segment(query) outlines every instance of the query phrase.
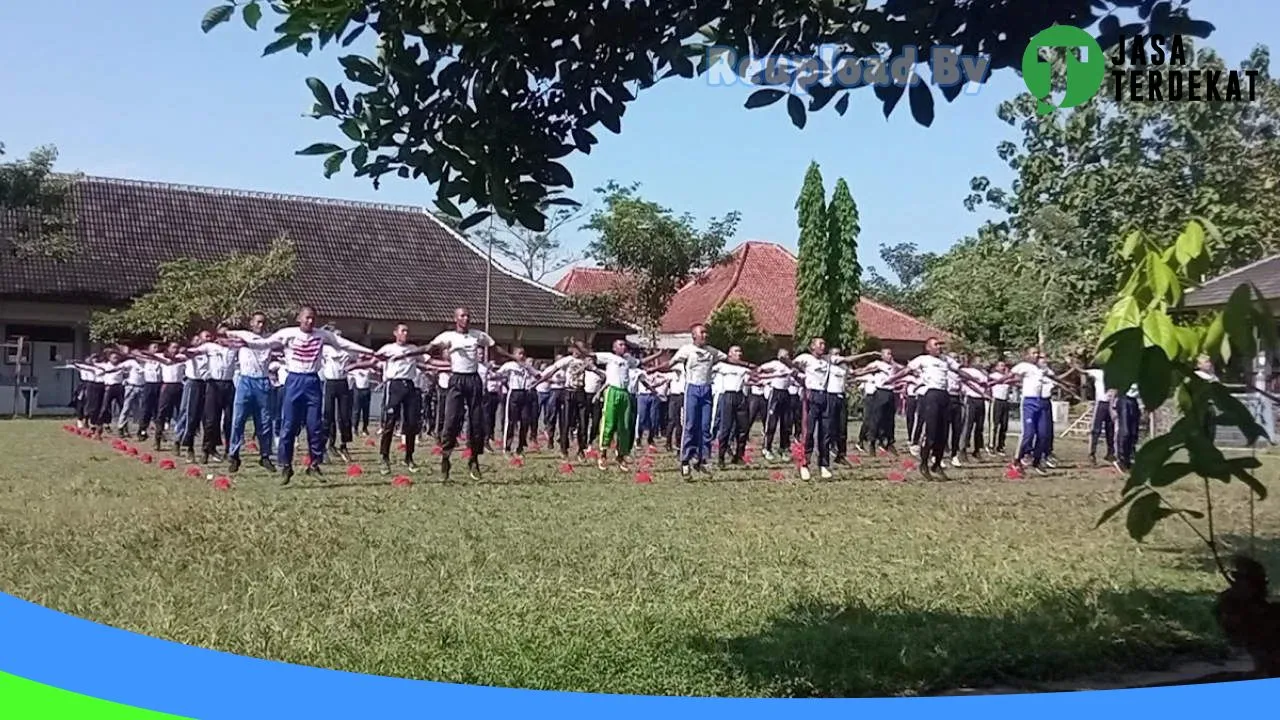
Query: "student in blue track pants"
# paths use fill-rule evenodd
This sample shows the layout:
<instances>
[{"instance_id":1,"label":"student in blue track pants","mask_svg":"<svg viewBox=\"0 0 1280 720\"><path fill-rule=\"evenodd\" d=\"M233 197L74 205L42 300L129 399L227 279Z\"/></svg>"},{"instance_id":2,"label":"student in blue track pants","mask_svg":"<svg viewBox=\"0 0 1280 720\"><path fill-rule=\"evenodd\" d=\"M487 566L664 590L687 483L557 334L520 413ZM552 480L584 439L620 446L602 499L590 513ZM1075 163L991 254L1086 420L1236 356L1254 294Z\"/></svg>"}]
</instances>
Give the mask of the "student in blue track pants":
<instances>
[{"instance_id":1,"label":"student in blue track pants","mask_svg":"<svg viewBox=\"0 0 1280 720\"><path fill-rule=\"evenodd\" d=\"M294 475L292 464L294 444L304 422L307 430L309 463L305 473L323 478L319 466L324 457L326 442L322 423L323 383L319 376L323 347L327 345L363 356L374 356L374 351L326 329L315 327L315 310L305 305L297 317L297 326L282 329L268 337L255 339L247 336L228 336L233 345L258 350L282 348L288 373L282 391L280 438L277 457L283 485L288 485Z\"/></svg>"},{"instance_id":2,"label":"student in blue track pants","mask_svg":"<svg viewBox=\"0 0 1280 720\"><path fill-rule=\"evenodd\" d=\"M270 361L271 350L246 348L239 348L238 355L239 375L237 379L232 411L232 423L228 441L229 469L234 474L241 467L241 451L243 447L246 422L252 417L258 443L259 465L273 473L277 470L271 459L273 435L271 398ZM228 330L228 336L261 341L266 319L263 313L255 313L250 320L250 330Z\"/></svg>"}]
</instances>

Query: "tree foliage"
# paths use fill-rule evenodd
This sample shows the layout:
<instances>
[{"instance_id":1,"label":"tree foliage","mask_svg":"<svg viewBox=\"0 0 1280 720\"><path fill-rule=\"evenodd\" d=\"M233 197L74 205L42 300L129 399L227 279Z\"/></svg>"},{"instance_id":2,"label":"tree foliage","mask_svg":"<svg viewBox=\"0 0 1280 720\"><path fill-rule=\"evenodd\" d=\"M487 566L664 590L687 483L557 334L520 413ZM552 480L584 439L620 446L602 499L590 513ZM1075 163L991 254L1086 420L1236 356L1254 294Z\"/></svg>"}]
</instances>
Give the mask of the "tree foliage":
<instances>
[{"instance_id":1,"label":"tree foliage","mask_svg":"<svg viewBox=\"0 0 1280 720\"><path fill-rule=\"evenodd\" d=\"M862 286L863 295L915 316L924 317L929 314L929 294L922 290L926 274L939 257L934 253L920 252L914 243L905 242L887 246L882 246L879 253L881 259L893 274L894 278L887 278L881 275L873 268L868 268L868 275Z\"/></svg>"},{"instance_id":2,"label":"tree foliage","mask_svg":"<svg viewBox=\"0 0 1280 720\"><path fill-rule=\"evenodd\" d=\"M25 159L0 163L0 216L5 216L10 252L18 258L44 257L60 260L66 259L74 250L74 214L71 207L71 193L76 177L56 174L54 168L58 151L52 146L43 146L32 151ZM4 156L4 145L0 142L0 157Z\"/></svg>"},{"instance_id":3,"label":"tree foliage","mask_svg":"<svg viewBox=\"0 0 1280 720\"><path fill-rule=\"evenodd\" d=\"M842 177L837 182L828 211L828 274L830 301L830 313L826 337L836 348L851 349L858 346L860 335L856 307L861 297L861 267L858 260L858 237L860 230L858 211L847 182Z\"/></svg>"},{"instance_id":4,"label":"tree foliage","mask_svg":"<svg viewBox=\"0 0 1280 720\"><path fill-rule=\"evenodd\" d=\"M586 248L586 255L603 268L620 274L625 279L610 293L578 295L567 300L570 307L587 316L602 319L624 319L638 324L649 337L656 338L664 315L676 291L695 274L724 261L726 241L735 234L740 215L735 211L709 221L704 229L699 229L690 215L675 216L669 209L641 198L637 193L638 185L624 186L611 183L597 190L602 198L601 207L594 211L585 227L598 235Z\"/></svg>"},{"instance_id":5,"label":"tree foliage","mask_svg":"<svg viewBox=\"0 0 1280 720\"><path fill-rule=\"evenodd\" d=\"M127 307L96 312L91 316L90 335L95 342L109 342L133 338L183 339L200 329L208 329L223 321L242 325L253 312L262 311L274 322L284 321L295 308L263 307L264 290L276 283L291 279L295 271L296 253L293 243L286 236L275 240L265 253L236 253L217 260L181 259L159 265L157 279L151 291L137 298Z\"/></svg>"},{"instance_id":6,"label":"tree foliage","mask_svg":"<svg viewBox=\"0 0 1280 720\"><path fill-rule=\"evenodd\" d=\"M1262 465L1256 457L1226 457L1208 433L1209 422L1237 427L1251 446L1266 434L1245 404L1223 384L1204 380L1195 374L1195 359L1203 352L1222 367L1234 356L1253 359L1262 350L1274 354L1279 348L1273 313L1257 289L1244 283L1235 290L1224 310L1208 314L1199 326L1178 325L1175 318L1185 287L1195 284L1212 265L1210 248L1222 243L1214 224L1202 220L1189 222L1173 244L1162 246L1137 230L1125 237L1119 254L1131 268L1108 314L1098 354L1107 387L1123 393L1136 382L1144 406L1155 409L1172 398L1183 415L1167 433L1148 439L1138 451L1117 503L1101 516L1099 526L1126 509L1126 524L1131 537L1141 542L1162 519L1180 517L1207 543L1224 575L1228 574L1220 559L1213 526L1212 486L1240 482L1260 499L1266 499L1267 489L1253 473ZM1187 509L1174 505L1165 490L1186 479L1197 479L1204 489L1205 511ZM1208 521L1203 533L1192 520Z\"/></svg>"},{"instance_id":7,"label":"tree foliage","mask_svg":"<svg viewBox=\"0 0 1280 720\"><path fill-rule=\"evenodd\" d=\"M715 310L707 322L708 340L711 345L723 349L736 345L741 346L744 358L749 361L758 363L766 360L772 347L772 339L759 327L752 305L747 301L735 298L724 303Z\"/></svg>"},{"instance_id":8,"label":"tree foliage","mask_svg":"<svg viewBox=\"0 0 1280 720\"><path fill-rule=\"evenodd\" d=\"M587 215L587 211L581 208L559 207L547 211L548 221L545 231L533 231L518 225L508 225L499 220L494 220L475 234L481 243L492 243L494 251L516 265L519 271L530 280L539 281L577 261L578 257L563 250L558 233L574 223L583 220Z\"/></svg>"},{"instance_id":9,"label":"tree foliage","mask_svg":"<svg viewBox=\"0 0 1280 720\"><path fill-rule=\"evenodd\" d=\"M805 345L811 337L825 337L828 330L832 299L829 294L828 271L831 266L829 236L830 228L826 209L824 184L818 163L812 161L806 172L801 191L796 203L799 230L796 284L797 310L794 336L800 345Z\"/></svg>"},{"instance_id":10,"label":"tree foliage","mask_svg":"<svg viewBox=\"0 0 1280 720\"><path fill-rule=\"evenodd\" d=\"M437 206L460 218L459 203L477 208L467 222L481 223L491 211L506 223L543 231L546 202L572 202L554 194L573 188L573 176L559 161L576 152L589 153L600 128L620 134L625 111L641 91L672 77L692 78L708 71L712 63L702 61L714 48L731 50L740 58L814 57L827 45L864 58L903 57L913 48L920 64L927 64L934 47L947 47L967 56L988 55L992 72L1018 67L1030 37L1053 24L1087 27L1120 8L1140 8L1146 20L1127 32L1207 36L1213 25L1190 19L1181 2L1142 0L1067 0L1039 5L1034 13L1009 0L948 1L896 0L875 4L848 1L768 0L764 2L696 2L665 0L626 3L566 0L549 3L466 0L232 0L208 10L200 25L206 33L239 13L247 27L257 28L267 6L279 17L263 55L291 49L303 55L332 46L350 47L365 32L377 39L371 56L349 52L338 59L349 86L330 86L317 77L306 80L316 100L313 115L336 124L348 144L316 143L300 152L324 157L325 176L336 174L349 161L356 175L377 181L388 174L425 179L437 187ZM841 115L848 109L850 91L873 86L887 118L906 92L905 76L883 85L863 81L850 88L828 82L811 86L792 73L751 73L747 80L769 86L748 99L747 107L762 107L786 98L786 110L797 128L830 104ZM933 120L934 92L921 82L908 93L913 117L927 126ZM939 89L948 102L960 96L961 84Z\"/></svg>"}]
</instances>

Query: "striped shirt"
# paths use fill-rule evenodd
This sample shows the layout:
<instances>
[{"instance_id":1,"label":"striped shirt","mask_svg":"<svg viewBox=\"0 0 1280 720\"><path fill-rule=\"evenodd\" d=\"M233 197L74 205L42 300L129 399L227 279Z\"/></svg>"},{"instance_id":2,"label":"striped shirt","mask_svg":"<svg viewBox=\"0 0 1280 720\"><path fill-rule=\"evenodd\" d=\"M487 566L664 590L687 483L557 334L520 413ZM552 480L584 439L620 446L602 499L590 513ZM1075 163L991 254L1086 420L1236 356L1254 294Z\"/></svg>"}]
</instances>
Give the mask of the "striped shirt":
<instances>
[{"instance_id":1,"label":"striped shirt","mask_svg":"<svg viewBox=\"0 0 1280 720\"><path fill-rule=\"evenodd\" d=\"M309 333L303 331L297 326L282 329L268 337L260 340L244 340L248 347L261 348L284 347L284 364L289 374L318 374L323 358L322 348L327 345L340 349L367 355L375 354L371 349L330 332L322 329L314 329Z\"/></svg>"}]
</instances>

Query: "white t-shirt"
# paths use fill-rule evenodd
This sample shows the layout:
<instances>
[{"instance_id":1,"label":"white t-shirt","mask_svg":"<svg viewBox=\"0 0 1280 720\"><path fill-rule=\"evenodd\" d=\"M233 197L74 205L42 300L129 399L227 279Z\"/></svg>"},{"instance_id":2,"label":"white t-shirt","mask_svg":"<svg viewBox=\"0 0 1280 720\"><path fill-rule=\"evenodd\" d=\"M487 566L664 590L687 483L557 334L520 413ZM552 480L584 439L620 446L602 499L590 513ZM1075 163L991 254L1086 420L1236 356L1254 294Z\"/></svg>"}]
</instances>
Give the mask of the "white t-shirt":
<instances>
[{"instance_id":1,"label":"white t-shirt","mask_svg":"<svg viewBox=\"0 0 1280 720\"><path fill-rule=\"evenodd\" d=\"M124 379L124 371L116 372L110 372L118 368L123 364L119 363L104 362L97 364L101 371L101 381L104 385L111 386L122 384Z\"/></svg>"},{"instance_id":2,"label":"white t-shirt","mask_svg":"<svg viewBox=\"0 0 1280 720\"><path fill-rule=\"evenodd\" d=\"M1103 370L1098 368L1090 368L1083 371L1086 376L1091 379L1093 383L1094 402L1107 402L1107 389L1105 383L1105 374Z\"/></svg>"},{"instance_id":3,"label":"white t-shirt","mask_svg":"<svg viewBox=\"0 0 1280 720\"><path fill-rule=\"evenodd\" d=\"M811 391L826 392L832 364L827 356L819 357L804 352L793 360L793 364L804 372L804 387Z\"/></svg>"},{"instance_id":4,"label":"white t-shirt","mask_svg":"<svg viewBox=\"0 0 1280 720\"><path fill-rule=\"evenodd\" d=\"M320 377L325 380L339 381L347 379L346 367L350 359L350 354L329 346L322 348L322 360L320 372Z\"/></svg>"},{"instance_id":5,"label":"white t-shirt","mask_svg":"<svg viewBox=\"0 0 1280 720\"><path fill-rule=\"evenodd\" d=\"M674 395L683 395L685 391L684 373L678 368L667 373L670 382L668 388L668 393Z\"/></svg>"},{"instance_id":6,"label":"white t-shirt","mask_svg":"<svg viewBox=\"0 0 1280 720\"><path fill-rule=\"evenodd\" d=\"M887 382L891 376L896 372L896 368L891 364L885 361L877 359L864 366L875 370L864 376L866 382L870 382L871 388L869 393L879 389L889 389L890 387Z\"/></svg>"},{"instance_id":7,"label":"white t-shirt","mask_svg":"<svg viewBox=\"0 0 1280 720\"><path fill-rule=\"evenodd\" d=\"M403 380L416 381L419 374L416 357L403 357L408 353L418 350L417 346L406 343L401 344L395 342L386 344L379 348L376 354L388 358L380 363L384 380ZM366 370L365 375L365 382L368 383L368 375Z\"/></svg>"},{"instance_id":8,"label":"white t-shirt","mask_svg":"<svg viewBox=\"0 0 1280 720\"><path fill-rule=\"evenodd\" d=\"M185 378L193 380L206 380L210 379L209 363L207 355L200 354L189 357L185 364Z\"/></svg>"},{"instance_id":9,"label":"white t-shirt","mask_svg":"<svg viewBox=\"0 0 1280 720\"><path fill-rule=\"evenodd\" d=\"M242 377L257 378L265 378L269 376L270 372L269 368L271 352L270 348L251 348L246 346L238 349L237 360L238 369ZM248 330L230 330L227 335L244 340L263 340L262 336Z\"/></svg>"},{"instance_id":10,"label":"white t-shirt","mask_svg":"<svg viewBox=\"0 0 1280 720\"><path fill-rule=\"evenodd\" d=\"M598 373L588 370L584 376L584 391L588 394L593 394L599 391L603 381Z\"/></svg>"},{"instance_id":11,"label":"white t-shirt","mask_svg":"<svg viewBox=\"0 0 1280 720\"><path fill-rule=\"evenodd\" d=\"M157 383L161 382L162 368L162 363L153 360L149 360L142 363L144 378L144 383Z\"/></svg>"},{"instance_id":12,"label":"white t-shirt","mask_svg":"<svg viewBox=\"0 0 1280 720\"><path fill-rule=\"evenodd\" d=\"M991 382L996 384L991 385L990 390L993 400L1007 401L1010 393L1010 386L1003 381L1007 379L1007 374L1003 374L998 372L993 372L988 376Z\"/></svg>"},{"instance_id":13,"label":"white t-shirt","mask_svg":"<svg viewBox=\"0 0 1280 720\"><path fill-rule=\"evenodd\" d=\"M655 393L651 387L657 383L657 378L656 374L651 374L645 371L641 371L634 374L632 382L634 387L633 392L639 395L651 395Z\"/></svg>"},{"instance_id":14,"label":"white t-shirt","mask_svg":"<svg viewBox=\"0 0 1280 720\"><path fill-rule=\"evenodd\" d=\"M126 384L137 387L140 387L146 384L144 369L143 364L135 359L129 359L122 362L122 365L127 367L126 374Z\"/></svg>"},{"instance_id":15,"label":"white t-shirt","mask_svg":"<svg viewBox=\"0 0 1280 720\"><path fill-rule=\"evenodd\" d=\"M699 347L691 344L680 347L671 360L672 364L683 362L685 370L686 385L708 385L711 381L712 369L715 364L724 361L728 355L710 346Z\"/></svg>"},{"instance_id":16,"label":"white t-shirt","mask_svg":"<svg viewBox=\"0 0 1280 720\"><path fill-rule=\"evenodd\" d=\"M207 373L203 379L226 381L233 379L236 371L236 363L235 354L232 349L213 342L200 345L197 349L201 351L206 361Z\"/></svg>"},{"instance_id":17,"label":"white t-shirt","mask_svg":"<svg viewBox=\"0 0 1280 720\"><path fill-rule=\"evenodd\" d=\"M1026 361L1017 363L1010 371L1010 375L1021 378L1021 394L1024 399L1041 397L1041 390L1045 376L1045 369L1038 365Z\"/></svg>"},{"instance_id":18,"label":"white t-shirt","mask_svg":"<svg viewBox=\"0 0 1280 720\"><path fill-rule=\"evenodd\" d=\"M1051 380L1055 375L1054 371L1049 367L1042 368L1044 372L1040 390L1040 397L1047 399L1052 397L1052 393L1054 389L1054 384Z\"/></svg>"},{"instance_id":19,"label":"white t-shirt","mask_svg":"<svg viewBox=\"0 0 1280 720\"><path fill-rule=\"evenodd\" d=\"M371 377L372 373L370 369L366 368L359 368L349 371L348 375L352 382L354 389L361 390L369 389L371 386Z\"/></svg>"},{"instance_id":20,"label":"white t-shirt","mask_svg":"<svg viewBox=\"0 0 1280 720\"><path fill-rule=\"evenodd\" d=\"M988 379L987 373L981 369L970 367L965 367L960 371L968 378L978 385L983 386L987 383ZM985 398L984 394L964 383L962 390L965 397L974 398Z\"/></svg>"},{"instance_id":21,"label":"white t-shirt","mask_svg":"<svg viewBox=\"0 0 1280 720\"><path fill-rule=\"evenodd\" d=\"M181 384L184 380L186 368L184 363L172 363L168 364L160 363L160 372L161 382L165 384Z\"/></svg>"},{"instance_id":22,"label":"white t-shirt","mask_svg":"<svg viewBox=\"0 0 1280 720\"><path fill-rule=\"evenodd\" d=\"M261 340L244 339L247 346L261 348L284 347L284 362L287 372L297 374L318 374L323 360L322 349L325 345L360 354L373 354L373 350L324 329L314 329L309 333L305 333L297 325L279 330L270 336Z\"/></svg>"},{"instance_id":23,"label":"white t-shirt","mask_svg":"<svg viewBox=\"0 0 1280 720\"><path fill-rule=\"evenodd\" d=\"M795 396L798 396L802 387L798 381L794 379L790 379L787 388L788 394Z\"/></svg>"},{"instance_id":24,"label":"white t-shirt","mask_svg":"<svg viewBox=\"0 0 1280 720\"><path fill-rule=\"evenodd\" d=\"M630 355L624 356L619 356L611 352L595 352L594 357L597 364L604 367L606 386L627 390L630 385L630 371L639 367L639 361Z\"/></svg>"},{"instance_id":25,"label":"white t-shirt","mask_svg":"<svg viewBox=\"0 0 1280 720\"><path fill-rule=\"evenodd\" d=\"M451 377L451 373L447 372L438 372L436 375L436 384L439 389L448 389Z\"/></svg>"},{"instance_id":26,"label":"white t-shirt","mask_svg":"<svg viewBox=\"0 0 1280 720\"><path fill-rule=\"evenodd\" d=\"M929 390L948 390L949 374L959 369L958 363L953 359L948 357L924 354L914 357L906 366L916 373L925 392Z\"/></svg>"},{"instance_id":27,"label":"white t-shirt","mask_svg":"<svg viewBox=\"0 0 1280 720\"><path fill-rule=\"evenodd\" d=\"M751 395L756 396L766 396L766 385L760 383L750 385L750 391Z\"/></svg>"},{"instance_id":28,"label":"white t-shirt","mask_svg":"<svg viewBox=\"0 0 1280 720\"><path fill-rule=\"evenodd\" d=\"M713 370L720 379L722 392L742 392L745 382L750 370L746 367L724 363L719 363L714 366Z\"/></svg>"},{"instance_id":29,"label":"white t-shirt","mask_svg":"<svg viewBox=\"0 0 1280 720\"><path fill-rule=\"evenodd\" d=\"M482 364L480 373L485 383L487 392L492 393L501 393L503 390L503 382L504 376L498 373L496 369L491 369Z\"/></svg>"},{"instance_id":30,"label":"white t-shirt","mask_svg":"<svg viewBox=\"0 0 1280 720\"><path fill-rule=\"evenodd\" d=\"M826 386L826 390L828 393L844 395L846 389L846 382L849 370L845 366L838 364L831 364ZM872 386L872 393L876 387Z\"/></svg>"},{"instance_id":31,"label":"white t-shirt","mask_svg":"<svg viewBox=\"0 0 1280 720\"><path fill-rule=\"evenodd\" d=\"M791 369L785 364L778 360L773 360L760 365L760 374L784 373L767 381L769 387L774 390L786 390L791 381L790 376Z\"/></svg>"},{"instance_id":32,"label":"white t-shirt","mask_svg":"<svg viewBox=\"0 0 1280 720\"><path fill-rule=\"evenodd\" d=\"M498 368L495 373L506 379L507 387L511 390L527 390L532 382L539 374L528 362L519 363L511 359Z\"/></svg>"},{"instance_id":33,"label":"white t-shirt","mask_svg":"<svg viewBox=\"0 0 1280 720\"><path fill-rule=\"evenodd\" d=\"M484 349L491 347L495 344L490 336L482 331L470 329L464 333L451 330L440 333L430 344L443 346L446 350L452 373L467 374L478 373Z\"/></svg>"}]
</instances>

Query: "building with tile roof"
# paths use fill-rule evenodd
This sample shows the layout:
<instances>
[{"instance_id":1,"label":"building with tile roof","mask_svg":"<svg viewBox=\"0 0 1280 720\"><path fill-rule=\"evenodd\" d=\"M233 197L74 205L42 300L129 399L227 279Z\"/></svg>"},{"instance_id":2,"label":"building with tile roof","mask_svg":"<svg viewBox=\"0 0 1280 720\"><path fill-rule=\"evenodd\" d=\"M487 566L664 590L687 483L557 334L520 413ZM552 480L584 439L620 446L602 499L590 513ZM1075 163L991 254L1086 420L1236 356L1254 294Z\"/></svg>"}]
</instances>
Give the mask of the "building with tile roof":
<instances>
[{"instance_id":1,"label":"building with tile roof","mask_svg":"<svg viewBox=\"0 0 1280 720\"><path fill-rule=\"evenodd\" d=\"M731 254L728 262L704 271L679 290L673 299L662 323L663 346L677 346L686 340L691 325L707 320L715 310L730 300L741 300L751 304L760 328L783 344L791 344L797 315L796 282L797 258L786 248L775 243L760 241L747 241L738 246ZM925 340L932 336L947 338L947 333L919 319L864 297L857 305L856 312L863 332L876 339L884 346L892 348L897 356L907 358L919 353ZM582 292L602 292L617 275L597 268L574 268L556 286L567 294Z\"/></svg>"},{"instance_id":2,"label":"building with tile roof","mask_svg":"<svg viewBox=\"0 0 1280 720\"><path fill-rule=\"evenodd\" d=\"M563 306L563 293L488 262L485 251L451 230L424 208L93 177L76 180L71 197L76 253L68 260L6 258L0 278L0 337L26 336L34 345L34 374L40 386L40 406L66 404L72 383L70 372L53 373L54 358L81 357L89 352L88 321L92 310L121 305L152 288L159 264L181 258L216 259L237 252L263 252L274 238L285 234L294 242L298 256L295 278L266 290L260 300L278 307L315 306L322 322L330 322L359 342L382 342L400 320L409 323L414 338L426 338L451 325L454 308L468 306L476 326L484 325L487 296L490 332L500 344L523 343L534 357L550 356L568 334L595 340L604 328ZM14 220L0 216L0 251L10 255ZM612 328L612 337L622 336L627 328Z\"/></svg>"}]
</instances>

